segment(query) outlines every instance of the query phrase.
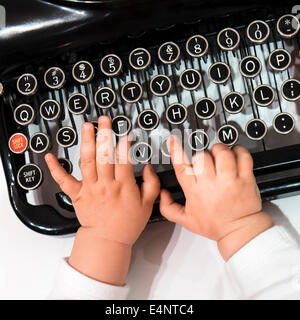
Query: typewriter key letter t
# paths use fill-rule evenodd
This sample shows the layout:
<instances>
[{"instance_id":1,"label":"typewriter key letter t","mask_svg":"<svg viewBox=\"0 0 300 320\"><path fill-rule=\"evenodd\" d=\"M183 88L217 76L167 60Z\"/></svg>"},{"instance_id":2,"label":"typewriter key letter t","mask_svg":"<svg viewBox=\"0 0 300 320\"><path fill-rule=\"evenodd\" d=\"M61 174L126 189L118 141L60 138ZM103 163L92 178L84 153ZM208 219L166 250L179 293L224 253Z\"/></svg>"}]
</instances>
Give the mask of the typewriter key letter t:
<instances>
[{"instance_id":1,"label":"typewriter key letter t","mask_svg":"<svg viewBox=\"0 0 300 320\"><path fill-rule=\"evenodd\" d=\"M114 151L112 135L111 124L109 117L103 116L98 119L98 129L97 142L95 138L94 127L92 123L84 123L82 127L81 162L82 181L77 180L66 172L59 163L54 155L48 153L45 158L54 180L59 184L61 188L72 200L76 213L81 225L76 235L71 255L69 259L69 264L82 273L96 280L115 285L121 285L125 283L131 256L131 248L145 227L151 214L154 201L158 196L160 188L160 183L150 164L145 166L143 172L143 183L140 189L137 185L134 175L133 166L129 158L130 141L127 136L122 136Z\"/></svg>"}]
</instances>

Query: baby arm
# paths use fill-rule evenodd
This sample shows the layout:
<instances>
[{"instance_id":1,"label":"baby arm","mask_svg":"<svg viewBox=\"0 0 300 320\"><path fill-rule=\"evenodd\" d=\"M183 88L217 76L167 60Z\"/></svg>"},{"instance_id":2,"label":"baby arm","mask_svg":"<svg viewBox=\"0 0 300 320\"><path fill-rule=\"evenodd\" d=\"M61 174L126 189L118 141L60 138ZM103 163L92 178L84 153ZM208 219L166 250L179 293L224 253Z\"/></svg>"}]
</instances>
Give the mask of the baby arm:
<instances>
[{"instance_id":1,"label":"baby arm","mask_svg":"<svg viewBox=\"0 0 300 320\"><path fill-rule=\"evenodd\" d=\"M46 154L46 161L53 177L63 190L71 199L81 226L76 235L72 251L68 261L69 265L88 277L111 285L120 286L125 285L131 254L131 249L146 225L151 214L154 201L159 194L160 186L159 180L150 165L145 166L143 172L143 183L140 189L137 185L134 175L133 166L129 159L130 142L128 137L122 137L114 153L110 118L103 116L99 118L97 141L95 141L94 127L90 122L82 125L82 139L80 155L80 164L82 175L82 181L77 180L66 172L59 164L55 156L51 154Z\"/></svg>"}]
</instances>

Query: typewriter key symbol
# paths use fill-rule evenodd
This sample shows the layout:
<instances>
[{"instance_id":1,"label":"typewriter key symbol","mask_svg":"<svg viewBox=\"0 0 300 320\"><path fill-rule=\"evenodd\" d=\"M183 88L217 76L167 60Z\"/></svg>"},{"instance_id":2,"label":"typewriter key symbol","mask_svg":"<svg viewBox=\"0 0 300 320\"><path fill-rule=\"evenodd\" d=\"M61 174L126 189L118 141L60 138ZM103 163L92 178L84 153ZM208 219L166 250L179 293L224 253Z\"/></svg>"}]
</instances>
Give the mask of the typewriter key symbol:
<instances>
[{"instance_id":1,"label":"typewriter key symbol","mask_svg":"<svg viewBox=\"0 0 300 320\"><path fill-rule=\"evenodd\" d=\"M226 43L228 47L230 47L234 44L233 43L232 37L231 39L228 35L228 32L226 32L225 35L226 39Z\"/></svg>"},{"instance_id":2,"label":"typewriter key symbol","mask_svg":"<svg viewBox=\"0 0 300 320\"><path fill-rule=\"evenodd\" d=\"M255 37L257 40L261 40L263 36L261 31L260 28L259 24L256 24L256 28L257 28L255 32Z\"/></svg>"},{"instance_id":3,"label":"typewriter key symbol","mask_svg":"<svg viewBox=\"0 0 300 320\"><path fill-rule=\"evenodd\" d=\"M116 71L115 62L114 58L113 57L109 57L108 59L109 63L109 69L111 73L114 73Z\"/></svg>"},{"instance_id":4,"label":"typewriter key symbol","mask_svg":"<svg viewBox=\"0 0 300 320\"><path fill-rule=\"evenodd\" d=\"M166 51L166 52L169 56L169 60L171 60L173 55L173 48L169 45L168 44Z\"/></svg>"},{"instance_id":5,"label":"typewriter key symbol","mask_svg":"<svg viewBox=\"0 0 300 320\"><path fill-rule=\"evenodd\" d=\"M57 74L57 70L53 70L52 72L53 84L51 85L56 86L59 84L59 79Z\"/></svg>"},{"instance_id":6,"label":"typewriter key symbol","mask_svg":"<svg viewBox=\"0 0 300 320\"><path fill-rule=\"evenodd\" d=\"M85 79L86 77L85 70L86 68L85 63L84 65L83 63L79 65L79 70L81 71L80 76L80 78Z\"/></svg>"}]
</instances>

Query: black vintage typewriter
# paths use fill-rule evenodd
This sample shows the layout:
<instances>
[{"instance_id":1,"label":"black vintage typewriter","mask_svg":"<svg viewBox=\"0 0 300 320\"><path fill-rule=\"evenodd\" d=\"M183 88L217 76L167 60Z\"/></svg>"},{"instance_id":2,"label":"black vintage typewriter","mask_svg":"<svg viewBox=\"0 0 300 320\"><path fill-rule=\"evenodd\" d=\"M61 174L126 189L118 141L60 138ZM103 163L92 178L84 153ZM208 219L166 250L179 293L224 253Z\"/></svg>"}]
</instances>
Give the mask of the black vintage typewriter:
<instances>
[{"instance_id":1,"label":"black vintage typewriter","mask_svg":"<svg viewBox=\"0 0 300 320\"><path fill-rule=\"evenodd\" d=\"M184 197L170 165L165 140L172 129L182 132L191 150L200 151L219 141L228 145L238 143L247 147L253 155L255 166L254 171L262 196L269 199L298 192L300 188L300 55L299 8L294 1L287 1L280 6L271 1L248 1L246 5L241 5L240 1L196 0L116 0L84 1L0 0L0 138L1 152L11 203L19 219L34 231L51 235L61 235L75 232L79 226L70 200L53 181L43 159L45 152L50 151L57 155L61 164L67 171L80 178L79 162L80 126L85 120L95 122L99 116L105 114L112 118L115 136L122 136L130 131L139 130L140 141L134 144L135 170L138 180L144 163L152 159L163 186L169 189L177 201L184 202ZM151 221L161 218L156 202Z\"/></svg>"}]
</instances>

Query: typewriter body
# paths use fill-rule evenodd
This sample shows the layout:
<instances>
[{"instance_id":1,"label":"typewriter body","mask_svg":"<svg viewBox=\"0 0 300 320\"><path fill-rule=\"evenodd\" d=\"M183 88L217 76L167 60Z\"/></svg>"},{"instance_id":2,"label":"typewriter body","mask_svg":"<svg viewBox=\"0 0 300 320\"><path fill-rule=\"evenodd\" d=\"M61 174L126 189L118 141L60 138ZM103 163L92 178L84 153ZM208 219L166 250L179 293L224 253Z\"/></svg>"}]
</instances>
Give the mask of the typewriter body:
<instances>
[{"instance_id":1,"label":"typewriter body","mask_svg":"<svg viewBox=\"0 0 300 320\"><path fill-rule=\"evenodd\" d=\"M282 7L271 1L251 1L242 6L239 1L153 0L130 0L84 1L0 0L0 65L0 135L1 157L5 172L11 204L21 221L35 231L50 235L62 235L76 232L79 225L70 200L53 181L42 157L48 150L56 155L65 169L80 179L80 126L85 121L95 122L100 115L107 115L112 118L114 132L117 137L136 130L143 139L136 144L135 173L139 182L142 164L155 158L154 167L161 180L162 186L169 189L177 201L184 202L184 197L168 159L168 152L164 143L170 131L177 129L186 138L187 144L193 152L209 149L214 143L221 142L228 145L241 144L248 148L254 158L254 171L262 197L270 199L297 193L300 189L300 42L299 21L294 1L286 1ZM157 201L150 221L161 220Z\"/></svg>"}]
</instances>

